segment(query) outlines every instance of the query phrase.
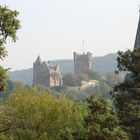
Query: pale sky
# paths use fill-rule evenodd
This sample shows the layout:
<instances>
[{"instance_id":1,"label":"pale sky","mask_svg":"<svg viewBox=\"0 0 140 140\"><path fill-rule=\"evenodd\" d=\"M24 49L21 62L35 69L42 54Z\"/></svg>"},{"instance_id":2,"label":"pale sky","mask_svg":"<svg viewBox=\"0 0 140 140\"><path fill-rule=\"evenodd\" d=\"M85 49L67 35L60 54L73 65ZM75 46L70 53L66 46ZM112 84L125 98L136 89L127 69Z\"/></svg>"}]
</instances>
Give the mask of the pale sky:
<instances>
[{"instance_id":1,"label":"pale sky","mask_svg":"<svg viewBox=\"0 0 140 140\"><path fill-rule=\"evenodd\" d=\"M21 24L22 28L18 32L18 39L16 43L9 42L6 47L8 51L8 56L3 63L3 66L13 68L10 70L17 70L24 69L32 67L33 62L39 54L43 60L65 59L69 59L73 57L73 52L75 51L82 54L82 40L85 39L85 51L91 51L93 54L93 56L101 56L105 55L109 53L115 53L119 50L126 50L127 48L132 49L134 45L135 38L139 15L138 8L140 1L138 0L1 0L0 5L7 5L10 9L15 9L20 12L19 19L21 20Z\"/></svg>"}]
</instances>

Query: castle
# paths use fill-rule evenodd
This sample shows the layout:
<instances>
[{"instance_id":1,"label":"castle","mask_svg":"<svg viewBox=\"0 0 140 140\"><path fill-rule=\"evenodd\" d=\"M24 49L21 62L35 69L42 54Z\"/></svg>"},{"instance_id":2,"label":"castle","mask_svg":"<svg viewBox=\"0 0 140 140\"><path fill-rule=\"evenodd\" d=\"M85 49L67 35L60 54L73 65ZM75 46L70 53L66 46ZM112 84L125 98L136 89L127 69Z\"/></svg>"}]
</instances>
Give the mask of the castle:
<instances>
[{"instance_id":1,"label":"castle","mask_svg":"<svg viewBox=\"0 0 140 140\"><path fill-rule=\"evenodd\" d=\"M52 87L62 86L63 84L63 80L59 65L51 65L50 62L47 62L43 61L42 63L40 56L38 56L36 60L33 64L33 86L37 86ZM75 51L74 53L74 74L77 76L83 75L84 74L90 70L92 70L92 62L93 58L92 57L92 53L88 52L86 53L88 54L82 53L84 54L77 54Z\"/></svg>"},{"instance_id":2,"label":"castle","mask_svg":"<svg viewBox=\"0 0 140 140\"><path fill-rule=\"evenodd\" d=\"M53 66L49 63L51 62L46 62L44 61L42 62L40 57L38 56L37 60L33 63L33 86L41 86L39 85L46 87L54 87L61 86L63 85L62 74L60 70L59 65L53 65Z\"/></svg>"},{"instance_id":3,"label":"castle","mask_svg":"<svg viewBox=\"0 0 140 140\"><path fill-rule=\"evenodd\" d=\"M84 74L90 70L92 70L92 63L93 59L92 54L93 53L87 52L87 54L83 53L84 54L77 54L75 51L74 53L74 74L77 76Z\"/></svg>"}]
</instances>

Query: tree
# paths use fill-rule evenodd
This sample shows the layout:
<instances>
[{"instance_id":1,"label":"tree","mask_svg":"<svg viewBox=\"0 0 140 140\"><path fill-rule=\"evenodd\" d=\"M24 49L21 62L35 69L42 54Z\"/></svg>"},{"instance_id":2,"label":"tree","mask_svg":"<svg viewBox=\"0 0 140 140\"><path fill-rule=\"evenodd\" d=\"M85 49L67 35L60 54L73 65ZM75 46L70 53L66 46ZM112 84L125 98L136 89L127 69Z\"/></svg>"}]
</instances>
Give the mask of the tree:
<instances>
[{"instance_id":1,"label":"tree","mask_svg":"<svg viewBox=\"0 0 140 140\"><path fill-rule=\"evenodd\" d=\"M69 86L76 86L76 76L70 73L68 74L66 74L63 78L64 85Z\"/></svg>"},{"instance_id":2,"label":"tree","mask_svg":"<svg viewBox=\"0 0 140 140\"><path fill-rule=\"evenodd\" d=\"M83 123L84 121L84 113L83 106L80 105L73 102L69 100L64 97L56 98L52 95L49 93L43 92L39 92L35 89L27 89L19 88L21 89L16 89L9 99L3 103L0 104L0 139L4 138L2 137L13 137L10 139L32 140L73 140L74 138L83 137L84 131Z\"/></svg>"},{"instance_id":3,"label":"tree","mask_svg":"<svg viewBox=\"0 0 140 140\"><path fill-rule=\"evenodd\" d=\"M129 139L127 135L123 130L120 125L120 123L117 117L113 108L108 102L108 101L102 98L98 98L94 96L91 96L88 100L88 104L89 112L88 116L85 119L87 128L89 131L88 136L89 134L89 136L88 140L123 140L127 140Z\"/></svg>"},{"instance_id":4,"label":"tree","mask_svg":"<svg viewBox=\"0 0 140 140\"><path fill-rule=\"evenodd\" d=\"M8 80L8 86L6 91L2 92L0 92L0 98L1 100L6 99L8 98L10 94L14 89L14 83L10 80Z\"/></svg>"},{"instance_id":5,"label":"tree","mask_svg":"<svg viewBox=\"0 0 140 140\"><path fill-rule=\"evenodd\" d=\"M99 73L92 70L87 71L86 73L89 77L89 79L94 80L98 80L102 77L101 76Z\"/></svg>"},{"instance_id":6,"label":"tree","mask_svg":"<svg viewBox=\"0 0 140 140\"><path fill-rule=\"evenodd\" d=\"M102 79L99 81L98 92L98 93L100 97L109 98L110 99L111 98L110 93L111 89L112 91L112 86L109 85L108 82Z\"/></svg>"},{"instance_id":7,"label":"tree","mask_svg":"<svg viewBox=\"0 0 140 140\"><path fill-rule=\"evenodd\" d=\"M20 28L20 22L17 18L17 17L19 13L17 11L8 9L6 6L0 6L0 59L2 60L6 57L7 53L7 52L4 46L6 43L8 38L12 39L13 42L15 42L17 38L16 34L18 29ZM4 68L0 66L0 91L4 91L6 89L7 85L8 77L7 79L7 74L6 74L8 69L4 69Z\"/></svg>"},{"instance_id":8,"label":"tree","mask_svg":"<svg viewBox=\"0 0 140 140\"><path fill-rule=\"evenodd\" d=\"M126 52L118 52L118 56L119 55L117 59L118 61L118 70L121 71L128 71L129 73L125 78L125 80L121 83L115 86L113 92L112 96L114 97L114 104L115 104L118 116L122 122L122 123L125 127L125 128L130 135L133 140L138 140L140 135L140 49L136 48L138 49L134 49L134 51L127 50Z\"/></svg>"},{"instance_id":9,"label":"tree","mask_svg":"<svg viewBox=\"0 0 140 140\"><path fill-rule=\"evenodd\" d=\"M109 72L105 75L105 79L108 83L109 85L113 87L115 85L118 83L123 81L121 76L116 74L112 71L110 72Z\"/></svg>"}]
</instances>

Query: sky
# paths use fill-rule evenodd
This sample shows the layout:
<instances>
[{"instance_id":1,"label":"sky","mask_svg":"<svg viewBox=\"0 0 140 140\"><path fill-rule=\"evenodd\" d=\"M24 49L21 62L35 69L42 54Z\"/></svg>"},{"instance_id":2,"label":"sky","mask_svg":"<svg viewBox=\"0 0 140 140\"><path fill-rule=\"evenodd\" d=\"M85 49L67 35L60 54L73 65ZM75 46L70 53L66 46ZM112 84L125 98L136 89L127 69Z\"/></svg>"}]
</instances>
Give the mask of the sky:
<instances>
[{"instance_id":1,"label":"sky","mask_svg":"<svg viewBox=\"0 0 140 140\"><path fill-rule=\"evenodd\" d=\"M93 53L93 56L103 56L110 53L115 53L120 50L124 51L127 49L132 49L134 45L135 38L139 15L139 10L140 0L0 0L0 5L6 5L11 9L19 11L19 15L18 18L20 19L22 28L17 32L18 40L14 43L7 41L6 48L8 52L8 55L4 61L0 62L4 66L12 70L19 70L29 68L31 68L38 55L45 61L51 60L66 59L73 59L73 52L83 53L83 47L82 43L85 39L84 52L89 51Z\"/></svg>"}]
</instances>

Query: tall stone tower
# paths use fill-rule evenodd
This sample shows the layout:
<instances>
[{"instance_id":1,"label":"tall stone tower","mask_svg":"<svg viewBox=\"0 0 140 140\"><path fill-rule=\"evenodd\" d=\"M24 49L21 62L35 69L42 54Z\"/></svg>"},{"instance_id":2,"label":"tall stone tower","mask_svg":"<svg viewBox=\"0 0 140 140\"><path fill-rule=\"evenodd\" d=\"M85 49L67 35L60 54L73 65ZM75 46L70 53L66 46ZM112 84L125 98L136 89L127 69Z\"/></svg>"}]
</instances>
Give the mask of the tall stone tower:
<instances>
[{"instance_id":1,"label":"tall stone tower","mask_svg":"<svg viewBox=\"0 0 140 140\"><path fill-rule=\"evenodd\" d=\"M83 53L84 54L77 54L75 51L74 54L74 72L76 76L78 76L86 73L87 71L92 70L92 63L93 59L92 54L93 53L87 52L87 54Z\"/></svg>"},{"instance_id":2,"label":"tall stone tower","mask_svg":"<svg viewBox=\"0 0 140 140\"><path fill-rule=\"evenodd\" d=\"M42 86L48 87L49 85L49 71L50 70L46 69L45 64L46 63L42 62L40 56L38 56L36 60L33 64L33 86L44 85Z\"/></svg>"}]
</instances>

